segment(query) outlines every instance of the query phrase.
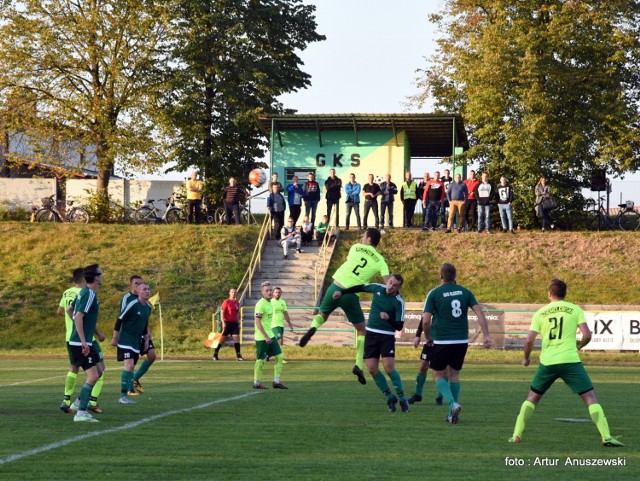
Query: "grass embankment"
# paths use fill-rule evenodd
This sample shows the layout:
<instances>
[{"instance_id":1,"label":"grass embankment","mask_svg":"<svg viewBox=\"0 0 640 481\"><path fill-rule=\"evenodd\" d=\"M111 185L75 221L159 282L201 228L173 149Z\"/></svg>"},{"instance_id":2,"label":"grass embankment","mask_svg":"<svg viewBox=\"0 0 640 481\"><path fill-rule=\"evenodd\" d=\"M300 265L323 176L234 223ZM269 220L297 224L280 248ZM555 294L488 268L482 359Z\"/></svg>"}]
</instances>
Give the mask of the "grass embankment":
<instances>
[{"instance_id":1,"label":"grass embankment","mask_svg":"<svg viewBox=\"0 0 640 481\"><path fill-rule=\"evenodd\" d=\"M116 318L119 299L127 289L129 276L136 273L144 277L161 296L165 341L165 356L206 357L202 342L210 328L212 308L226 297L229 287L237 285L246 269L257 233L256 227L196 226L50 225L22 223L2 223L0 228L0 348L3 352L30 349L39 354L63 355L63 319L55 313L62 292L69 286L71 269L98 261L104 267L105 277L100 293L102 331L108 335ZM636 233L521 232L517 235L442 234L395 230L384 235L379 249L393 271L401 272L405 278L403 295L407 301L422 302L427 292L438 284L438 270L443 261L452 262L458 267L459 282L472 290L480 302L546 303L546 287L553 276L568 281L570 301L583 304L638 304L636 287L640 282L640 271L636 267L640 252ZM333 271L345 258L349 248L362 235L355 231L343 232L329 271ZM291 348L288 357L322 356L340 358L350 351L317 346L321 351ZM154 314L151 324L158 344L158 317ZM497 354L487 362L502 362L502 357ZM406 358L414 358L413 350L408 350Z\"/></svg>"}]
</instances>

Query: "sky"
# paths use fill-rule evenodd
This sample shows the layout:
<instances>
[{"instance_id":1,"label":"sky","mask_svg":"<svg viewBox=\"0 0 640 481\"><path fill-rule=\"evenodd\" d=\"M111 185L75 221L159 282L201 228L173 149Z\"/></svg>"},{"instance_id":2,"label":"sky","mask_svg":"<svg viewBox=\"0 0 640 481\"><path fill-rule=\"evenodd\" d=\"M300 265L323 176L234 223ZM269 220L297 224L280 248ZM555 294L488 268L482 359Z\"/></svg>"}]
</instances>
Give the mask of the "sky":
<instances>
[{"instance_id":1,"label":"sky","mask_svg":"<svg viewBox=\"0 0 640 481\"><path fill-rule=\"evenodd\" d=\"M414 82L417 76L416 70L426 66L425 57L429 57L436 52L438 33L435 26L428 21L428 14L437 13L443 1L403 0L396 2L385 0L304 0L304 4L316 4L317 31L327 37L325 41L313 43L299 55L304 63L301 69L311 75L311 87L280 97L284 107L295 109L301 114L402 113L430 112L430 105L421 110L407 104L408 97L419 92ZM626 176L625 182L613 178L612 204L617 204L622 193L623 200L632 199L640 205L640 174ZM436 160L415 159L412 164L412 173L420 178L423 171L443 170ZM188 173L173 173L165 175L152 175L140 176L145 179L184 180Z\"/></svg>"}]
</instances>

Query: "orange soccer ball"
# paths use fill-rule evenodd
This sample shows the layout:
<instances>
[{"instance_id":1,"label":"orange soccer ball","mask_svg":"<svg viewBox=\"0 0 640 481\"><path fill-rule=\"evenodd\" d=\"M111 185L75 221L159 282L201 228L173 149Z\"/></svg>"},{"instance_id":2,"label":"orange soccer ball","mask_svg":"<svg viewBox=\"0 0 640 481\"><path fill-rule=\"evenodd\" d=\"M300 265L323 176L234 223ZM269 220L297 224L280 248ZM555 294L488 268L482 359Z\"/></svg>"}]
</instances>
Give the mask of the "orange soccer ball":
<instances>
[{"instance_id":1,"label":"orange soccer ball","mask_svg":"<svg viewBox=\"0 0 640 481\"><path fill-rule=\"evenodd\" d=\"M260 168L256 168L251 171L248 176L248 179L251 184L256 187L260 187L266 182L267 178L266 174L264 170Z\"/></svg>"}]
</instances>

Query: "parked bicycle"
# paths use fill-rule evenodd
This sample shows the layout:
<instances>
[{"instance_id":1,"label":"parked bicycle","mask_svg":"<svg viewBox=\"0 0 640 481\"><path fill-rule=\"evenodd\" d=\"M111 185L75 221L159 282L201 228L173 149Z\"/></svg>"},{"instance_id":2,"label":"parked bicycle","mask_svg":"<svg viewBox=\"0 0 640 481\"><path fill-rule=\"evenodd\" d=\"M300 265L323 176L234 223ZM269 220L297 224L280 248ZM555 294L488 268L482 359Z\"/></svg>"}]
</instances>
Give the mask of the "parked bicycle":
<instances>
[{"instance_id":1,"label":"parked bicycle","mask_svg":"<svg viewBox=\"0 0 640 481\"><path fill-rule=\"evenodd\" d=\"M256 224L258 223L255 217L250 211L246 205L241 205L240 212L240 216L241 224ZM213 218L216 224L226 224L227 222L226 213L224 207L220 207L215 210Z\"/></svg>"},{"instance_id":2,"label":"parked bicycle","mask_svg":"<svg viewBox=\"0 0 640 481\"><path fill-rule=\"evenodd\" d=\"M603 204L604 197L598 197L597 206L595 200L588 205L587 216L587 227L592 230L609 230L620 229L626 231L634 231L640 229L640 214L634 210L634 201L628 201L618 205L619 209L617 216L613 217L609 215Z\"/></svg>"},{"instance_id":3,"label":"parked bicycle","mask_svg":"<svg viewBox=\"0 0 640 481\"><path fill-rule=\"evenodd\" d=\"M68 200L66 203L68 207L66 210L62 208L58 208L54 200L54 195L40 199L42 203L42 208L38 209L34 207L34 220L37 222L71 222L88 223L90 217L88 212L82 207L73 207L74 201Z\"/></svg>"},{"instance_id":4,"label":"parked bicycle","mask_svg":"<svg viewBox=\"0 0 640 481\"><path fill-rule=\"evenodd\" d=\"M186 213L182 208L175 207L173 195L167 199L147 200L147 204L135 210L133 214L133 218L136 224L153 223L158 223L165 222L169 224L182 223L186 223ZM156 206L156 204L161 202L165 203L165 209L163 214Z\"/></svg>"}]
</instances>

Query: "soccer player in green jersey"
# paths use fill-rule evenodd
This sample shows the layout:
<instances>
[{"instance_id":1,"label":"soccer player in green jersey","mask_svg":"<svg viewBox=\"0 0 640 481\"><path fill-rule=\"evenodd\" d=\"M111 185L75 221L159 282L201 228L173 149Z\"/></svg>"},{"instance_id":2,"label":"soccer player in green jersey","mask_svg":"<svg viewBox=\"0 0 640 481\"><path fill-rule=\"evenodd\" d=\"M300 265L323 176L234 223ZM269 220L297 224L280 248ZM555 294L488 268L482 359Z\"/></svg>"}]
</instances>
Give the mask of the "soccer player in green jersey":
<instances>
[{"instance_id":1,"label":"soccer player in green jersey","mask_svg":"<svg viewBox=\"0 0 640 481\"><path fill-rule=\"evenodd\" d=\"M99 422L86 411L93 388L102 374L102 367L92 341L98 319L99 307L97 292L103 281L103 273L98 264L94 264L83 268L83 274L86 285L80 292L75 301L73 317L74 325L69 341L70 350L73 364L82 367L86 375L86 379L81 389L79 400L79 408L73 420L77 422Z\"/></svg>"},{"instance_id":2,"label":"soccer player in green jersey","mask_svg":"<svg viewBox=\"0 0 640 481\"><path fill-rule=\"evenodd\" d=\"M151 307L148 301L150 297L150 288L148 284L142 283L137 286L138 297L133 301L129 302L119 317L120 327L117 345L117 360L125 363L121 375L121 395L119 400L120 404L135 404L127 395L131 390L134 374L134 368L142 349L148 348L150 338L147 330Z\"/></svg>"},{"instance_id":3,"label":"soccer player in green jersey","mask_svg":"<svg viewBox=\"0 0 640 481\"><path fill-rule=\"evenodd\" d=\"M266 361L270 356L275 358L273 387L277 389L288 389L281 381L281 375L283 367L283 356L282 351L273 333L272 328L273 307L271 301L273 294L272 288L270 283L267 281L262 283L261 290L262 297L257 303L254 309L255 319L255 331L256 359L254 369L254 380L253 387L256 389L269 389L261 383L262 371Z\"/></svg>"},{"instance_id":4,"label":"soccer player in green jersey","mask_svg":"<svg viewBox=\"0 0 640 481\"><path fill-rule=\"evenodd\" d=\"M148 344L144 344L144 339L141 338L141 345L144 347L138 356L147 356L138 369L134 374L130 388L128 392L128 396L136 396L144 391L139 381L142 376L146 373L155 361L157 357L154 346L149 327L147 325L147 330L145 334L149 339ZM120 315L124 312L129 303L138 301L138 287L144 283L142 278L137 275L130 276L130 292L126 293L121 299L120 306ZM120 320L118 319L115 324L111 345L116 347L120 328Z\"/></svg>"},{"instance_id":5,"label":"soccer player in green jersey","mask_svg":"<svg viewBox=\"0 0 640 481\"><path fill-rule=\"evenodd\" d=\"M567 286L565 282L553 278L548 289L549 303L534 314L524 348L523 366L528 366L536 337L540 335L542 339L541 351L538 368L531 383L529 395L522 405L516 421L513 435L508 442L520 443L525 426L545 393L559 377L572 391L580 396L587 407L592 420L600 433L602 444L608 447L618 447L624 445L611 435L606 417L595 395L590 378L580 360L578 351L587 345L591 340L591 332L585 320L584 313L579 306L565 301ZM582 338L579 342L576 337L577 329L581 332Z\"/></svg>"},{"instance_id":6,"label":"soccer player in green jersey","mask_svg":"<svg viewBox=\"0 0 640 481\"><path fill-rule=\"evenodd\" d=\"M70 353L69 340L72 333L74 323L72 317L73 312L67 312L68 307L72 309L72 305L79 293L85 285L83 273L83 268L77 268L72 272L74 286L64 291L57 310L58 316L64 312L66 328L66 345L70 361L70 367L65 380L64 397L63 401L60 406L61 410L66 413L71 412L71 403L70 399L75 387L79 367L74 364Z\"/></svg>"},{"instance_id":7,"label":"soccer player in green jersey","mask_svg":"<svg viewBox=\"0 0 640 481\"><path fill-rule=\"evenodd\" d=\"M270 300L273 307L272 330L276 339L281 347L282 348L284 340L284 321L286 321L291 331L293 331L294 326L292 324L288 312L288 307L286 301L281 297L282 291L280 287L275 287L273 290L273 298Z\"/></svg>"},{"instance_id":8,"label":"soccer player in green jersey","mask_svg":"<svg viewBox=\"0 0 640 481\"><path fill-rule=\"evenodd\" d=\"M444 263L440 270L441 285L433 289L428 293L423 310L423 325L424 333L428 345L433 345L433 355L429 362L430 367L434 372L434 380L437 388L449 405L449 413L447 417L447 422L457 424L461 406L459 402L460 385L459 374L464 362L468 346L468 335L469 329L467 313L470 307L475 313L484 336L484 348L490 348L492 342L489 334L488 325L480 305L470 291L456 283L456 269L452 264ZM449 381L445 380L448 374Z\"/></svg>"},{"instance_id":9,"label":"soccer player in green jersey","mask_svg":"<svg viewBox=\"0 0 640 481\"><path fill-rule=\"evenodd\" d=\"M420 367L416 379L415 385L416 387L415 392L408 400L409 404L413 404L422 401L424 385L426 383L429 360L433 354L433 345L429 345L425 342L420 357ZM420 344L423 331L423 325L420 321L416 333L413 343L414 348L417 348ZM443 405L443 395L436 391L435 404L439 406ZM447 383L449 382L448 376L444 376Z\"/></svg>"},{"instance_id":10,"label":"soccer player in green jersey","mask_svg":"<svg viewBox=\"0 0 640 481\"><path fill-rule=\"evenodd\" d=\"M409 412L409 403L405 396L401 378L395 367L395 332L403 329L404 322L405 303L399 292L404 280L400 274L391 274L385 284L367 284L339 290L333 292L333 299L337 300L344 294L352 294L358 292L368 292L373 294L370 311L366 327L364 358L368 369L376 384L386 398L389 411L394 413L399 399L402 412ZM382 357L383 367L393 385L398 397L392 394L386 379L379 369L379 361Z\"/></svg>"},{"instance_id":11,"label":"soccer player in green jersey","mask_svg":"<svg viewBox=\"0 0 640 481\"><path fill-rule=\"evenodd\" d=\"M322 324L326 321L331 313L339 307L343 310L347 318L354 326L357 332L356 359L352 372L361 384L366 384L366 379L362 370L364 363L365 320L358 296L354 294L347 294L337 299L333 299L333 292L368 283L376 274L380 274L386 283L389 278L389 269L383 257L376 249L380 241L381 235L379 229L369 228L364 233L360 242L353 245L350 250L347 259L333 275L334 282L330 285L325 294L319 309L319 313L313 319L311 327L303 336L300 341L300 346L304 347Z\"/></svg>"}]
</instances>

